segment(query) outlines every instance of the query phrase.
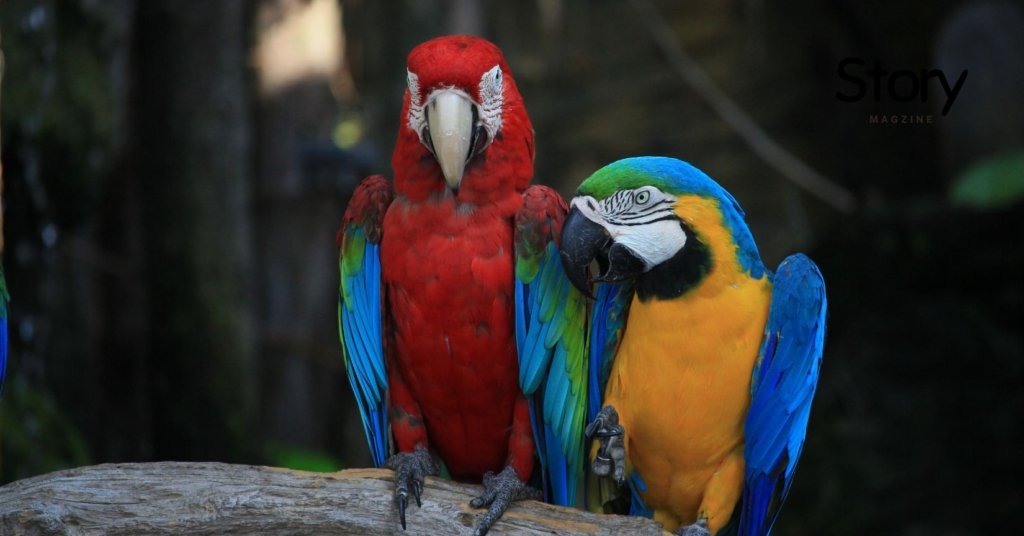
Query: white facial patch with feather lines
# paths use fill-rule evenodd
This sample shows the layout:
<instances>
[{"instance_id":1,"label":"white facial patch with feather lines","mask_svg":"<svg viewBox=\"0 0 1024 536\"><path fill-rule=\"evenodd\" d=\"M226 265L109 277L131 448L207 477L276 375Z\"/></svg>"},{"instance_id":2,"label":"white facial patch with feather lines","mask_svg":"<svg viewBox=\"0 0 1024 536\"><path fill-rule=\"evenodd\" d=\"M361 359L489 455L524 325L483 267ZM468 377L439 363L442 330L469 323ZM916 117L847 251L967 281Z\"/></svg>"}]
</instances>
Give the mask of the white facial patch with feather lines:
<instances>
[{"instance_id":1,"label":"white facial patch with feather lines","mask_svg":"<svg viewBox=\"0 0 1024 536\"><path fill-rule=\"evenodd\" d=\"M572 200L571 206L578 209L584 216L602 226L615 242L627 248L643 261L647 270L671 258L684 247L687 237L673 209L677 198L665 193L654 187L647 186L633 190L621 190L600 201L590 196L578 196Z\"/></svg>"},{"instance_id":2,"label":"white facial patch with feather lines","mask_svg":"<svg viewBox=\"0 0 1024 536\"><path fill-rule=\"evenodd\" d=\"M479 84L480 106L480 119L487 133L490 140L494 139L502 124L502 108L504 103L503 88L503 75L499 64L484 73Z\"/></svg>"},{"instance_id":3,"label":"white facial patch with feather lines","mask_svg":"<svg viewBox=\"0 0 1024 536\"><path fill-rule=\"evenodd\" d=\"M410 101L409 114L407 122L409 128L416 132L422 144L422 132L425 121L425 114L419 86L418 77L415 73L407 70L407 84L410 95Z\"/></svg>"},{"instance_id":4,"label":"white facial patch with feather lines","mask_svg":"<svg viewBox=\"0 0 1024 536\"><path fill-rule=\"evenodd\" d=\"M407 126L416 133L422 143L424 143L423 136L426 123L426 108L440 92L445 91L458 93L474 105L478 113L478 121L487 134L487 144L494 140L502 125L502 111L504 103L504 91L503 76L500 65L496 65L482 75L478 88L481 103L476 101L464 91L453 86L440 87L435 89L424 99L422 95L418 77L414 72L407 70L407 87L410 94L410 103L407 121Z\"/></svg>"}]
</instances>

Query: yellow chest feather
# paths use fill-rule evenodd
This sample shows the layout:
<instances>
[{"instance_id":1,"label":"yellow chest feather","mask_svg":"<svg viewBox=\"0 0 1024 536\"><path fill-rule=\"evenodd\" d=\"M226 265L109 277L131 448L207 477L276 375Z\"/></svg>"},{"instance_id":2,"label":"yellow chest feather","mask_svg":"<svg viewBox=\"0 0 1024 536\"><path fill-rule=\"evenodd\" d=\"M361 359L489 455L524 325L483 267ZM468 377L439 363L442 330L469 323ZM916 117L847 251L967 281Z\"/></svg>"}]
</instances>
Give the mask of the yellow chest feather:
<instances>
[{"instance_id":1,"label":"yellow chest feather","mask_svg":"<svg viewBox=\"0 0 1024 536\"><path fill-rule=\"evenodd\" d=\"M744 422L750 399L750 380L763 335L770 301L771 285L767 278L755 280L737 270L715 269L703 283L681 297L669 300L632 301L626 330L609 378L605 401L616 408L626 432L627 458L633 469L639 473L649 489L644 498L650 508L669 511L672 517L686 523L694 522L710 479L731 452L742 451ZM728 482L723 493L728 497L738 497L742 486L742 470L734 482Z\"/></svg>"}]
</instances>

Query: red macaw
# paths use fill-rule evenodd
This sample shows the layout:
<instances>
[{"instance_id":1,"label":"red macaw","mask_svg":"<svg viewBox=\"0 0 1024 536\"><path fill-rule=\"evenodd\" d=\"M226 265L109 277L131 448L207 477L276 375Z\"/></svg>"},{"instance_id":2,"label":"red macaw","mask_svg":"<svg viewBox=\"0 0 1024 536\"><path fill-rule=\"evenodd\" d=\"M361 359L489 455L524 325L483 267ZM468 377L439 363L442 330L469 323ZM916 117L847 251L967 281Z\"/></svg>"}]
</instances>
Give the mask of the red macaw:
<instances>
[{"instance_id":1,"label":"red macaw","mask_svg":"<svg viewBox=\"0 0 1024 536\"><path fill-rule=\"evenodd\" d=\"M567 209L565 201L549 187L528 186L533 176L534 145L532 126L502 51L484 39L452 35L423 43L410 52L399 134L392 158L394 189L382 175L365 179L352 196L338 235L340 258L339 329L349 378L359 404L374 463L396 469L396 500L402 527L410 491L419 504L424 476L438 473L430 452L435 451L455 480L483 482L486 492L472 502L473 507L491 506L478 525L478 533L486 532L513 500L535 495L526 483L534 469L536 440L550 501L570 505L583 470L582 433L585 410L584 299L564 275L555 244Z\"/></svg>"}]
</instances>

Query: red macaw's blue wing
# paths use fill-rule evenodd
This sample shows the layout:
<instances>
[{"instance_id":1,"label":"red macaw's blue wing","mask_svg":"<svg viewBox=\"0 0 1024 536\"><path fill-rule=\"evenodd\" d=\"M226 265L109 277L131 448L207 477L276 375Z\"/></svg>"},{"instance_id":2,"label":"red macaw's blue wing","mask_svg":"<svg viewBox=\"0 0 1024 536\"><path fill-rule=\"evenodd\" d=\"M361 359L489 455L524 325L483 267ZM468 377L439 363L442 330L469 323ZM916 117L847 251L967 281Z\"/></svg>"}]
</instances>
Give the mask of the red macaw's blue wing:
<instances>
[{"instance_id":1,"label":"red macaw's blue wing","mask_svg":"<svg viewBox=\"0 0 1024 536\"><path fill-rule=\"evenodd\" d=\"M746 441L745 452L746 472L738 532L741 536L762 536L768 534L789 491L804 442L812 400L818 380L824 343L827 306L824 279L815 264L801 253L785 258L776 272L768 321L757 364L752 377L752 400L745 427Z\"/></svg>"},{"instance_id":2,"label":"red macaw's blue wing","mask_svg":"<svg viewBox=\"0 0 1024 536\"><path fill-rule=\"evenodd\" d=\"M586 319L586 298L573 287L563 270L556 244L568 206L556 191L544 186L531 186L523 195L524 201L515 221L516 280L515 284L516 336L519 359L520 387L529 400L535 442L545 481L545 495L549 502L570 506L575 504L576 487L583 479L583 430L585 426L587 364L584 332Z\"/></svg>"},{"instance_id":3,"label":"red macaw's blue wing","mask_svg":"<svg viewBox=\"0 0 1024 536\"><path fill-rule=\"evenodd\" d=\"M8 309L9 297L6 284L5 275L2 265L0 265L0 398L3 394L8 352L8 344L9 340L8 333Z\"/></svg>"},{"instance_id":4,"label":"red macaw's blue wing","mask_svg":"<svg viewBox=\"0 0 1024 536\"><path fill-rule=\"evenodd\" d=\"M387 395L388 383L385 367L382 321L381 267L379 249L384 215L393 198L393 192L387 180L381 176L371 176L361 182L351 198L338 234L340 282L339 288L338 325L346 371L359 408L374 464L381 467L389 453L390 436L387 415Z\"/></svg>"}]
</instances>

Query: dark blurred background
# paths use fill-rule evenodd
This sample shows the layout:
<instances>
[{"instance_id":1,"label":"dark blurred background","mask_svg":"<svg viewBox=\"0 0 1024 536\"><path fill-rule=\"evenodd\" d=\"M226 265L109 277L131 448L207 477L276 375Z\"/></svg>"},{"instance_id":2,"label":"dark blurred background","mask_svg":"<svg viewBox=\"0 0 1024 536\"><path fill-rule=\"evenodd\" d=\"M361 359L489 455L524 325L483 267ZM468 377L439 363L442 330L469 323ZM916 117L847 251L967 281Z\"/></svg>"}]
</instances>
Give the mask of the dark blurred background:
<instances>
[{"instance_id":1,"label":"dark blurred background","mask_svg":"<svg viewBox=\"0 0 1024 536\"><path fill-rule=\"evenodd\" d=\"M670 155L690 161L717 179L741 201L767 264L774 266L789 252L804 251L819 263L829 285L830 328L822 374L801 468L776 532L783 535L968 535L1011 530L1024 503L1024 338L1020 321L1024 290L1024 8L1020 2L945 0L718 0L710 2L545 0L510 2L467 0L342 1L332 0L4 0L0 6L3 54L2 121L6 273L12 299L12 341L7 390L0 406L0 484L61 468L112 461L214 460L328 470L370 463L341 359L335 317L337 274L334 235L351 189L368 172L388 172L405 77L404 57L415 44L445 32L483 34L505 49L538 134L536 178L568 195L591 171L612 160L638 154ZM868 91L857 103L839 100L857 89L836 70L846 57L893 71L942 69L951 86L965 68L970 72L946 116L944 91L933 76L923 103L919 84L902 75L892 96L884 78L877 99L865 68L851 69ZM905 115L918 125L871 122Z\"/></svg>"}]
</instances>

